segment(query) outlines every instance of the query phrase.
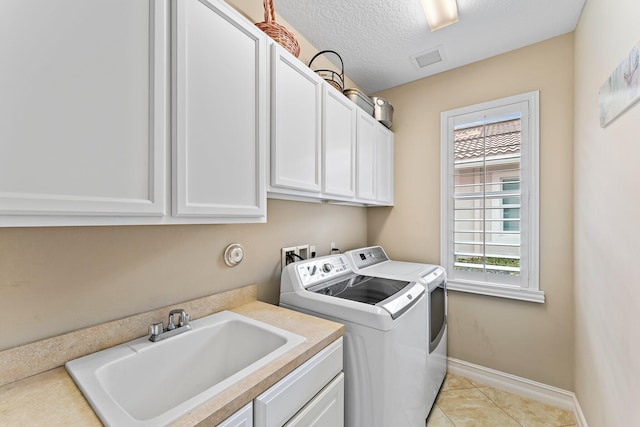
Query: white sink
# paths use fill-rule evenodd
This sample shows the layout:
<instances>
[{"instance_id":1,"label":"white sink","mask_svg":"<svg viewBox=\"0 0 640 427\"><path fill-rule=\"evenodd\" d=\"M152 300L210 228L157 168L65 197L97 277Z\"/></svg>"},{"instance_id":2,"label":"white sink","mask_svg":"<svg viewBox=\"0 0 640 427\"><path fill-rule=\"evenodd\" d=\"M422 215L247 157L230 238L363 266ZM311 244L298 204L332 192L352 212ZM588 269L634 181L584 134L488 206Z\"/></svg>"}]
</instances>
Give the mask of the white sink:
<instances>
[{"instance_id":1,"label":"white sink","mask_svg":"<svg viewBox=\"0 0 640 427\"><path fill-rule=\"evenodd\" d=\"M307 340L303 337L227 310L191 322L192 330L154 343L145 337L67 362L66 368L103 423L109 426L157 426L166 425L245 378L297 345Z\"/></svg>"}]
</instances>

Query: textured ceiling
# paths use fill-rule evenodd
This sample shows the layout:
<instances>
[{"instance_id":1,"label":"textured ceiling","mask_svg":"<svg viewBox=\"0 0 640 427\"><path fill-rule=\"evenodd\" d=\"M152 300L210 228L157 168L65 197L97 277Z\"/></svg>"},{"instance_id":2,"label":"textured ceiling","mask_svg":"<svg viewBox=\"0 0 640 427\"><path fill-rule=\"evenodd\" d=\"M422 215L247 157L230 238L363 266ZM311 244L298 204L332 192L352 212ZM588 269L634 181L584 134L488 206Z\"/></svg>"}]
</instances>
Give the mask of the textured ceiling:
<instances>
[{"instance_id":1,"label":"textured ceiling","mask_svg":"<svg viewBox=\"0 0 640 427\"><path fill-rule=\"evenodd\" d=\"M458 0L459 22L434 32L430 31L419 0L275 0L275 10L320 50L330 49L338 52L344 61L346 74L369 94L438 73L573 31L579 19L585 0ZM420 69L411 57L439 48L444 60Z\"/></svg>"}]
</instances>

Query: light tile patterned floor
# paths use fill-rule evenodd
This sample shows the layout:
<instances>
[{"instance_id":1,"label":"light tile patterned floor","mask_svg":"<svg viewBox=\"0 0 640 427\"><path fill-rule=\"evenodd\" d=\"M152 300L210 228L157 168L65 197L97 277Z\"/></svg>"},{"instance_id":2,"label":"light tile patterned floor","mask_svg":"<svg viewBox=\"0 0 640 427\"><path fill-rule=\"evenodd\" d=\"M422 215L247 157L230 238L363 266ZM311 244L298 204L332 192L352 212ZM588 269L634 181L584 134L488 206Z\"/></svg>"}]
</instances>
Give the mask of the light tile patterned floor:
<instances>
[{"instance_id":1,"label":"light tile patterned floor","mask_svg":"<svg viewBox=\"0 0 640 427\"><path fill-rule=\"evenodd\" d=\"M476 383L463 377L451 374L447 374L443 385L426 423L426 427L575 427L576 423L571 411L561 409L491 387Z\"/></svg>"}]
</instances>

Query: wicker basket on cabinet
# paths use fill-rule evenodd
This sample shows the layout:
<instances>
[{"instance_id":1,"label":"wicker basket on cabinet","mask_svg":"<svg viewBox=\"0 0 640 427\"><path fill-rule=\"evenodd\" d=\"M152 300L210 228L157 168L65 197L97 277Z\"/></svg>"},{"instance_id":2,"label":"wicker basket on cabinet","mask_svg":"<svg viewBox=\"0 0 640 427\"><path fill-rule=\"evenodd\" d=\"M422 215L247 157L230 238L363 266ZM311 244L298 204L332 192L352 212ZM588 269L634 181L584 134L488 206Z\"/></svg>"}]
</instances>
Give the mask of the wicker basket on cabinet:
<instances>
[{"instance_id":1,"label":"wicker basket on cabinet","mask_svg":"<svg viewBox=\"0 0 640 427\"><path fill-rule=\"evenodd\" d=\"M263 31L275 41L296 57L298 57L300 53L300 47L293 33L283 26L277 23L275 19L275 12L273 0L263 0L264 10L264 17L265 21L257 23L255 25Z\"/></svg>"}]
</instances>

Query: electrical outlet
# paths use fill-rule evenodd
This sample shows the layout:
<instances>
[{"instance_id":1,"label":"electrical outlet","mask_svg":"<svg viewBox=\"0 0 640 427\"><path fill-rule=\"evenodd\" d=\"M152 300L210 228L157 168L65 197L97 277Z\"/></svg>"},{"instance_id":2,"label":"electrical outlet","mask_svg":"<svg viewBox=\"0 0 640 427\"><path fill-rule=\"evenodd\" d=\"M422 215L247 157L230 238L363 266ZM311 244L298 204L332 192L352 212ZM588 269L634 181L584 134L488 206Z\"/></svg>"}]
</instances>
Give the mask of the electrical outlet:
<instances>
[{"instance_id":1,"label":"electrical outlet","mask_svg":"<svg viewBox=\"0 0 640 427\"><path fill-rule=\"evenodd\" d=\"M335 249L336 249L336 245L335 242L331 242L330 245L330 254L333 254Z\"/></svg>"},{"instance_id":2,"label":"electrical outlet","mask_svg":"<svg viewBox=\"0 0 640 427\"><path fill-rule=\"evenodd\" d=\"M281 250L281 270L283 270L287 264L293 262L298 261L309 258L311 254L310 247L308 244L296 246L283 248Z\"/></svg>"},{"instance_id":3,"label":"electrical outlet","mask_svg":"<svg viewBox=\"0 0 640 427\"><path fill-rule=\"evenodd\" d=\"M309 259L310 257L310 246L307 244L303 245L296 246L297 254L300 258L295 257L297 262L301 259L299 258L305 259Z\"/></svg>"},{"instance_id":4,"label":"electrical outlet","mask_svg":"<svg viewBox=\"0 0 640 427\"><path fill-rule=\"evenodd\" d=\"M287 247L281 249L281 270L283 270L288 263L288 258L291 257L296 258L293 256L296 250L296 247Z\"/></svg>"}]
</instances>

